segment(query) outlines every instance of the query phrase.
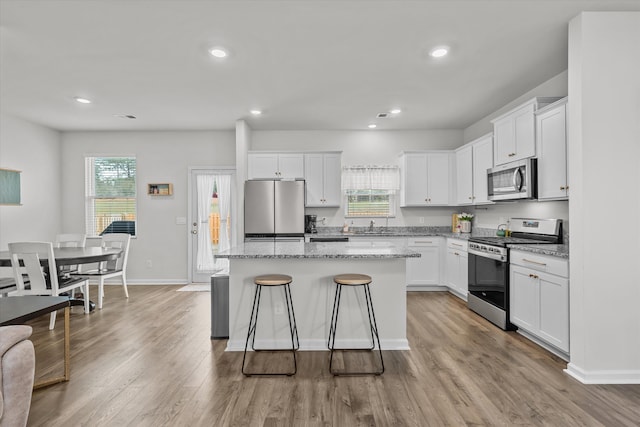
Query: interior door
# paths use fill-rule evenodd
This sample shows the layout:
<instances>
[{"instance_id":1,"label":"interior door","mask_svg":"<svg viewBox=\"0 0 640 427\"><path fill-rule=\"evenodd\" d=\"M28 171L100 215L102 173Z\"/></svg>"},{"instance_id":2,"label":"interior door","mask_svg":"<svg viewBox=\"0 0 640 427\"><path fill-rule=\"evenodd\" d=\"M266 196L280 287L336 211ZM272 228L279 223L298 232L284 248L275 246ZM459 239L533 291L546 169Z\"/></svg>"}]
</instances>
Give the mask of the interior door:
<instances>
[{"instance_id":1,"label":"interior door","mask_svg":"<svg viewBox=\"0 0 640 427\"><path fill-rule=\"evenodd\" d=\"M215 254L226 247L235 245L235 213L233 208L235 201L235 170L231 168L210 167L212 168L190 168L189 179L188 221L189 243L188 253L189 279L191 283L210 283L211 276L224 268L220 261L215 259ZM202 187L211 189L211 194L203 197ZM203 182L209 182L208 188ZM208 199L211 203L204 203ZM209 184L214 180L213 186Z\"/></svg>"}]
</instances>

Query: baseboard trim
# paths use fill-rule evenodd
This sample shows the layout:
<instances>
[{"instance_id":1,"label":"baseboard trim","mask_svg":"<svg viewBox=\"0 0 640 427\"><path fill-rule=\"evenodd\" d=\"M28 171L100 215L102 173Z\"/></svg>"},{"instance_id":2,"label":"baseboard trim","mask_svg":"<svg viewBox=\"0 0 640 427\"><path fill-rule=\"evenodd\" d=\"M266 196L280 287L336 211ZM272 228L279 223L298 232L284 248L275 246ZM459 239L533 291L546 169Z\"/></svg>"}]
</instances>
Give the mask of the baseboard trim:
<instances>
[{"instance_id":1,"label":"baseboard trim","mask_svg":"<svg viewBox=\"0 0 640 427\"><path fill-rule=\"evenodd\" d=\"M407 291L410 292L415 292L413 291L422 292L437 292L448 291L449 289L448 287L439 285L407 285Z\"/></svg>"},{"instance_id":2,"label":"baseboard trim","mask_svg":"<svg viewBox=\"0 0 640 427\"><path fill-rule=\"evenodd\" d=\"M640 370L609 370L587 371L571 363L569 363L564 371L566 373L574 378L584 384L640 384Z\"/></svg>"},{"instance_id":3,"label":"baseboard trim","mask_svg":"<svg viewBox=\"0 0 640 427\"><path fill-rule=\"evenodd\" d=\"M327 351L327 339L310 339L308 340L300 340L300 351ZM410 350L408 340L404 339L381 339L382 351L393 350ZM272 348L285 349L290 348L292 342L285 340L256 340L255 344L256 348ZM370 344L370 340L360 340L344 342L336 340L336 348L345 347L352 347L365 348ZM240 340L228 340L225 351L244 351L245 345L245 339Z\"/></svg>"}]
</instances>

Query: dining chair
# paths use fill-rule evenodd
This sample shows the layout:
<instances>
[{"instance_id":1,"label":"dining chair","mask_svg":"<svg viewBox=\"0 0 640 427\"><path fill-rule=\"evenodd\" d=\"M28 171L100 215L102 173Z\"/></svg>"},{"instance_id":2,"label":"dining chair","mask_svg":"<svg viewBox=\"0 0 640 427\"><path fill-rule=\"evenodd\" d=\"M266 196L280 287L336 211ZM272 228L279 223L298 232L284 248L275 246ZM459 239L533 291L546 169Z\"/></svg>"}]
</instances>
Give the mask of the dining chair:
<instances>
[{"instance_id":1,"label":"dining chair","mask_svg":"<svg viewBox=\"0 0 640 427\"><path fill-rule=\"evenodd\" d=\"M48 295L57 296L63 293L69 292L77 288L83 288L84 294L84 312L88 314L90 310L89 301L89 284L87 279L79 276L73 276L59 280L52 242L15 242L8 245L14 277L17 287L16 295ZM55 329L56 312L51 312L49 330ZM40 260L46 260L44 267ZM25 286L25 276L28 281ZM23 265L19 264L21 260Z\"/></svg>"},{"instance_id":2,"label":"dining chair","mask_svg":"<svg viewBox=\"0 0 640 427\"><path fill-rule=\"evenodd\" d=\"M69 233L57 234L54 243L54 248L84 248L86 244L86 234ZM81 273L80 265L70 265L66 266L61 266L59 270L63 276L67 276L73 273ZM72 292L72 297L75 297L75 292Z\"/></svg>"},{"instance_id":3,"label":"dining chair","mask_svg":"<svg viewBox=\"0 0 640 427\"><path fill-rule=\"evenodd\" d=\"M83 271L76 275L90 280L98 280L98 309L102 309L104 294L104 284L106 279L120 277L124 290L126 298L129 298L126 279L126 271L131 234L126 233L110 233L102 236L102 247L110 249L120 249L122 252L118 258L112 261L101 262L97 269Z\"/></svg>"}]
</instances>

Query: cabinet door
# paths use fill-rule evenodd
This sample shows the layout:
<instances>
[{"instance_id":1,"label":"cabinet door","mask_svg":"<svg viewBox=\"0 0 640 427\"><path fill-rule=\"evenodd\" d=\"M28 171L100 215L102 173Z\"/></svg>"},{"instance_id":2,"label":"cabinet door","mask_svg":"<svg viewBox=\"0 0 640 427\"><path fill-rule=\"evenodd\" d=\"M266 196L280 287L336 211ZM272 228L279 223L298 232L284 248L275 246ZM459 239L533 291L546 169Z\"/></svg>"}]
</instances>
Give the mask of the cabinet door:
<instances>
[{"instance_id":1,"label":"cabinet door","mask_svg":"<svg viewBox=\"0 0 640 427\"><path fill-rule=\"evenodd\" d=\"M569 352L569 283L568 279L563 278L547 274L539 274L539 293L540 303L539 326L539 336L554 346L566 352Z\"/></svg>"},{"instance_id":2,"label":"cabinet door","mask_svg":"<svg viewBox=\"0 0 640 427\"><path fill-rule=\"evenodd\" d=\"M419 286L423 285L436 286L440 285L439 281L440 271L440 239L432 238L425 238L423 243L421 239L416 239L415 247L410 243L409 247L413 250L421 254L421 258L407 258L406 265L406 276L407 284L409 289L413 286Z\"/></svg>"},{"instance_id":3,"label":"cabinet door","mask_svg":"<svg viewBox=\"0 0 640 427\"><path fill-rule=\"evenodd\" d=\"M324 201L323 206L332 207L339 207L341 204L341 155L337 153L329 153L323 155L323 185Z\"/></svg>"},{"instance_id":4,"label":"cabinet door","mask_svg":"<svg viewBox=\"0 0 640 427\"><path fill-rule=\"evenodd\" d=\"M297 153L278 154L278 169L280 178L293 179L304 179L304 158L303 154Z\"/></svg>"},{"instance_id":5,"label":"cabinet door","mask_svg":"<svg viewBox=\"0 0 640 427\"><path fill-rule=\"evenodd\" d=\"M532 103L515 112L513 117L514 125L515 151L516 155L512 157L512 161L533 157L536 155L535 138L535 107Z\"/></svg>"},{"instance_id":6,"label":"cabinet door","mask_svg":"<svg viewBox=\"0 0 640 427\"><path fill-rule=\"evenodd\" d=\"M542 200L549 199L566 199L568 194L567 175L566 105L562 105L557 108L544 112L536 117L536 134L539 152L538 161L538 199Z\"/></svg>"},{"instance_id":7,"label":"cabinet door","mask_svg":"<svg viewBox=\"0 0 640 427\"><path fill-rule=\"evenodd\" d=\"M449 153L429 153L427 156L427 171L428 205L449 205L450 201L450 160L451 158Z\"/></svg>"},{"instance_id":8,"label":"cabinet door","mask_svg":"<svg viewBox=\"0 0 640 427\"><path fill-rule=\"evenodd\" d=\"M472 145L456 151L455 155L456 161L456 201L458 205L467 205L473 203L474 183L474 171L473 166L474 162L473 155L473 149Z\"/></svg>"},{"instance_id":9,"label":"cabinet door","mask_svg":"<svg viewBox=\"0 0 640 427\"><path fill-rule=\"evenodd\" d=\"M516 149L514 135L514 124L510 115L494 122L494 163L496 166L510 162L515 155Z\"/></svg>"},{"instance_id":10,"label":"cabinet door","mask_svg":"<svg viewBox=\"0 0 640 427\"><path fill-rule=\"evenodd\" d=\"M248 153L248 166L247 170L249 179L274 179L279 178L278 171L278 155L275 153Z\"/></svg>"},{"instance_id":11,"label":"cabinet door","mask_svg":"<svg viewBox=\"0 0 640 427\"><path fill-rule=\"evenodd\" d=\"M458 251L459 255L459 265L458 272L459 270L458 284L458 289L464 300L468 299L467 298L468 290L468 253L463 251Z\"/></svg>"},{"instance_id":12,"label":"cabinet door","mask_svg":"<svg viewBox=\"0 0 640 427\"><path fill-rule=\"evenodd\" d=\"M404 188L402 189L404 197L404 201L403 205L412 206L423 206L427 205L427 154L420 154L411 153L405 155L404 164Z\"/></svg>"},{"instance_id":13,"label":"cabinet door","mask_svg":"<svg viewBox=\"0 0 640 427\"><path fill-rule=\"evenodd\" d=\"M532 333L536 333L539 327L539 300L538 281L535 271L527 269L518 266L510 265L510 319L512 323Z\"/></svg>"},{"instance_id":14,"label":"cabinet door","mask_svg":"<svg viewBox=\"0 0 640 427\"><path fill-rule=\"evenodd\" d=\"M306 201L305 205L308 207L318 207L323 206L323 201L324 197L323 192L323 181L324 177L323 166L323 154L319 153L304 154L305 167L304 165L305 175L306 195Z\"/></svg>"},{"instance_id":15,"label":"cabinet door","mask_svg":"<svg viewBox=\"0 0 640 427\"><path fill-rule=\"evenodd\" d=\"M493 203L488 198L488 190L487 169L493 167L493 139L491 135L473 144L473 198L474 204L482 204Z\"/></svg>"}]
</instances>

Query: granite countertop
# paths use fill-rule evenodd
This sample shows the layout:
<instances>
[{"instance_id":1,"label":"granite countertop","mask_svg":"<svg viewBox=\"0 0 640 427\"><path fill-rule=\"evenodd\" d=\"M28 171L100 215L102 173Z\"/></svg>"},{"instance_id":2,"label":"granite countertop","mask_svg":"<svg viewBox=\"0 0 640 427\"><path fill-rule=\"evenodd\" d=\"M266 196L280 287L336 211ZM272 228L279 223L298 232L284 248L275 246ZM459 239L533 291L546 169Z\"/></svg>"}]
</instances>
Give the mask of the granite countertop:
<instances>
[{"instance_id":1,"label":"granite countertop","mask_svg":"<svg viewBox=\"0 0 640 427\"><path fill-rule=\"evenodd\" d=\"M409 249L405 244L392 244L385 242L316 242L312 243L292 242L245 242L215 256L219 258L240 259L322 259L332 259L375 258L381 259L421 257L419 253Z\"/></svg>"},{"instance_id":2,"label":"granite countertop","mask_svg":"<svg viewBox=\"0 0 640 427\"><path fill-rule=\"evenodd\" d=\"M509 245L509 249L519 250L541 255L545 255L552 256L560 258L569 259L569 244L541 244L525 245L519 244L517 245Z\"/></svg>"},{"instance_id":3,"label":"granite countertop","mask_svg":"<svg viewBox=\"0 0 640 427\"><path fill-rule=\"evenodd\" d=\"M318 227L318 233L304 235L308 237L353 237L355 242L360 237L392 238L436 236L463 240L467 240L472 237L478 237L495 236L496 230L491 228L474 228L472 233L455 233L451 232L451 228L447 226L433 226L417 227L374 227L373 232L369 231L368 227L352 227L350 232L343 233L341 227ZM509 245L509 248L516 249L538 254L558 257L568 259L569 257L569 244L532 244L530 245L522 244L520 245Z\"/></svg>"}]
</instances>

